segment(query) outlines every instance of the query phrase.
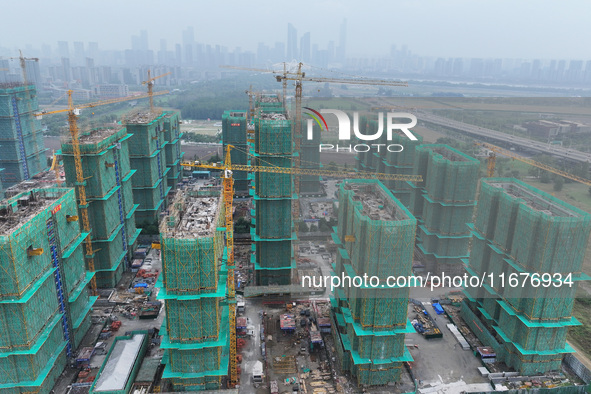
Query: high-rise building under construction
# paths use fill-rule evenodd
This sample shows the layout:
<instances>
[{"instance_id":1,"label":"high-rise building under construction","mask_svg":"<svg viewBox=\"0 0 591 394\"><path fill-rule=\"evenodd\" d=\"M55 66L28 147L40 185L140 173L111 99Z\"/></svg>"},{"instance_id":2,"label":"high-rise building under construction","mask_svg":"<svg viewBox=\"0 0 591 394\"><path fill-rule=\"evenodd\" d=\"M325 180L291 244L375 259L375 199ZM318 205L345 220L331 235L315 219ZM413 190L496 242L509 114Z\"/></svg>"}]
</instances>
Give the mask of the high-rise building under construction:
<instances>
[{"instance_id":1,"label":"high-rise building under construction","mask_svg":"<svg viewBox=\"0 0 591 394\"><path fill-rule=\"evenodd\" d=\"M126 270L140 232L135 226L135 213L138 205L134 203L132 189L132 179L137 171L130 168L129 151L130 136L126 128L119 125L110 125L105 127L96 128L81 134L79 141L82 171L85 182L86 196L89 220L92 231L92 247L95 252L94 262L98 287L115 287L120 279L122 274ZM73 143L69 140L61 145L67 186L75 186L77 182Z\"/></svg>"},{"instance_id":2,"label":"high-rise building under construction","mask_svg":"<svg viewBox=\"0 0 591 394\"><path fill-rule=\"evenodd\" d=\"M292 244L296 237L293 226L291 211L293 195L291 174L255 172L254 177L253 201L254 211L253 215L255 228L251 230L255 244L255 252L252 257L255 269L256 284L264 286L271 285L287 285L291 283L291 276L292 270L295 266ZM292 125L278 95L258 95L255 105L255 133L253 165L265 167L269 166L291 168L293 151L292 134Z\"/></svg>"},{"instance_id":3,"label":"high-rise building under construction","mask_svg":"<svg viewBox=\"0 0 591 394\"><path fill-rule=\"evenodd\" d=\"M413 186L409 208L418 221L417 238L417 247L421 255L420 261L424 264L424 270L433 273L461 274L465 271L461 260L468 257L471 234L468 225L472 220L475 203L475 196L480 164L478 160L446 145L436 144L427 144L416 147L415 156L414 173L422 176L424 182L407 184Z\"/></svg>"},{"instance_id":4,"label":"high-rise building under construction","mask_svg":"<svg viewBox=\"0 0 591 394\"><path fill-rule=\"evenodd\" d=\"M162 275L156 284L160 289L157 297L165 302L166 317L161 328L162 341L160 347L166 351L162 362L166 364L162 378L170 380L175 390L185 391L219 389L228 373L229 357L229 307L225 301L227 294L227 267L219 261L225 261L224 233L225 225L223 198L220 190L196 190L186 189L177 193L169 208L169 215L164 217L160 226L161 239Z\"/></svg>"},{"instance_id":5,"label":"high-rise building under construction","mask_svg":"<svg viewBox=\"0 0 591 394\"><path fill-rule=\"evenodd\" d=\"M363 152L359 152L356 157L356 168L361 171L375 172L389 174L393 174L410 175L414 173L415 157L415 150L422 142L422 137L417 134L417 140L410 140L407 136L401 133L393 133L391 140L388 140L387 133L383 133L376 143L385 146L392 144L400 144L405 148L399 152L391 152L386 150L381 152L373 151ZM413 186L405 181L385 180L384 184L400 202L409 208ZM371 135L378 129L378 122L373 119L363 118L360 122L359 127L362 134Z\"/></svg>"},{"instance_id":6,"label":"high-rise building under construction","mask_svg":"<svg viewBox=\"0 0 591 394\"><path fill-rule=\"evenodd\" d=\"M591 215L531 186L512 178L486 178L481 180L475 221L472 227L473 237L470 258L465 262L468 274L486 278L483 287L465 287L466 299L462 306L462 318L484 344L493 348L497 358L523 375L540 375L553 370L560 370L563 356L574 351L565 341L569 327L580 324L572 315L574 299L578 281L585 277L581 269L591 227Z\"/></svg>"},{"instance_id":7,"label":"high-rise building under construction","mask_svg":"<svg viewBox=\"0 0 591 394\"><path fill-rule=\"evenodd\" d=\"M376 180L347 180L340 185L339 196L338 227L333 237L338 247L335 275L339 277L361 278L365 275L380 278L380 284L356 286L348 285L335 289L334 296L331 300L333 313L337 326L335 341L335 347L342 370L350 372L359 385L382 385L399 381L404 363L413 360L404 343L405 333L414 331L407 317L409 286L390 287L384 282L388 276L407 276L411 274L416 221L408 209L404 207L382 183Z\"/></svg>"},{"instance_id":8,"label":"high-rise building under construction","mask_svg":"<svg viewBox=\"0 0 591 394\"><path fill-rule=\"evenodd\" d=\"M29 179L44 170L47 166L43 136L40 122L35 115L39 111L35 86L16 83L2 83L0 87L0 168L5 168L1 173L3 186L7 188L20 182Z\"/></svg>"},{"instance_id":9,"label":"high-rise building under construction","mask_svg":"<svg viewBox=\"0 0 591 394\"><path fill-rule=\"evenodd\" d=\"M223 112L222 119L222 138L224 153L226 152L228 145L232 145L231 152L231 160L232 164L241 165L248 165L247 128L247 111L243 110L231 110ZM248 174L244 171L234 171L232 175L234 180L234 190L236 194L241 195L248 194L248 184L249 182L247 178Z\"/></svg>"},{"instance_id":10,"label":"high-rise building under construction","mask_svg":"<svg viewBox=\"0 0 591 394\"><path fill-rule=\"evenodd\" d=\"M67 357L73 357L79 344L91 325L91 309L97 297L89 297L88 285L95 273L86 271L84 261L85 255L82 244L87 234L81 233L78 221L78 208L74 188L46 188L38 182L24 182L12 188L7 199L0 201L0 369L0 392L13 393L49 393L67 363Z\"/></svg>"},{"instance_id":11,"label":"high-rise building under construction","mask_svg":"<svg viewBox=\"0 0 591 394\"><path fill-rule=\"evenodd\" d=\"M165 112L152 112L148 109L143 109L126 115L122 122L127 128L128 133L132 135L129 143L130 165L132 169L137 170L136 174L132 177L133 198L135 203L139 205L136 211L136 223L140 226L145 226L157 224L160 214L167 207L167 198L171 188L168 184L168 175L171 170L167 165L166 151L165 147L167 143L166 136L165 121L167 117Z\"/></svg>"}]
</instances>

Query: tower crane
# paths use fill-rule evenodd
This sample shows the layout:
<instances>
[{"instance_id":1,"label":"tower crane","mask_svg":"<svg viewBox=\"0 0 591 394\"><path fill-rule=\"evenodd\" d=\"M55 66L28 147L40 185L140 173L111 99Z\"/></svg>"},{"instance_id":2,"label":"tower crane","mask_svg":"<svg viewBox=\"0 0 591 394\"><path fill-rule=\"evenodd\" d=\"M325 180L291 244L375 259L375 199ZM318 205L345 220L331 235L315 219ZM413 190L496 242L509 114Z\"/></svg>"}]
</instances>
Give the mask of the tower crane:
<instances>
[{"instance_id":1,"label":"tower crane","mask_svg":"<svg viewBox=\"0 0 591 394\"><path fill-rule=\"evenodd\" d=\"M302 70L303 63L298 63L296 71L288 71L285 62L283 72L263 69L249 68L234 66L220 66L226 68L266 73L274 73L277 81L283 83L284 93L284 101L285 97L286 82L289 80L295 81L295 120L293 136L295 144L295 149L299 154L301 147L301 129L302 87L302 82L306 81L309 82L332 83L383 86L399 86L404 87L408 86L408 82L391 80L362 78L337 78L315 77L307 76ZM300 215L299 205L299 201L295 200L292 204L292 217L296 218ZM294 193L299 196L300 184L298 176L294 180ZM300 159L301 155L294 156L293 165L296 169L300 167Z\"/></svg>"},{"instance_id":2,"label":"tower crane","mask_svg":"<svg viewBox=\"0 0 591 394\"><path fill-rule=\"evenodd\" d=\"M591 187L591 180L583 178L545 164L519 155L514 152L489 143L479 142L475 142L474 144L487 149L491 151L487 160L487 176L490 177L494 176L496 161L496 155L499 154L525 163L572 180L586 185Z\"/></svg>"},{"instance_id":3,"label":"tower crane","mask_svg":"<svg viewBox=\"0 0 591 394\"><path fill-rule=\"evenodd\" d=\"M147 93L149 97L150 113L154 113L153 96L153 88L154 82L155 80L171 74L171 72L159 75L160 76L151 77L151 72L149 69L147 73L149 75L148 76L147 80L142 82L142 85L147 85L148 91L147 89Z\"/></svg>"},{"instance_id":4,"label":"tower crane","mask_svg":"<svg viewBox=\"0 0 591 394\"><path fill-rule=\"evenodd\" d=\"M231 150L235 146L227 144L226 148L225 157L223 165L206 164L185 162L180 165L189 168L201 168L221 170L223 181L223 188L225 211L226 239L228 278L228 294L230 334L230 386L235 387L238 377L237 372L236 349L236 308L235 291L234 268L233 207L233 199L234 193L232 172L239 171L277 173L296 175L315 175L348 178L366 179L370 178L388 180L401 180L422 182L422 175L386 174L367 172L349 172L295 168L291 167L280 167L235 165L231 163Z\"/></svg>"},{"instance_id":5,"label":"tower crane","mask_svg":"<svg viewBox=\"0 0 591 394\"><path fill-rule=\"evenodd\" d=\"M106 100L74 106L72 97L73 91L68 89L68 108L51 111L41 111L35 115L37 119L41 119L43 115L48 115L67 112L68 117L69 131L71 136L73 149L76 175L76 186L80 202L79 209L82 220L83 230L88 234L85 239L85 247L89 270L95 272L94 261L94 254L90 234L91 231L88 214L88 202L86 198L86 183L82 167L79 136L79 131L77 121L81 109L90 108L121 102L151 97L151 95L145 95L126 97ZM97 295L96 284L96 279L93 275L91 282L91 287L94 295ZM154 95L159 95L168 93L168 91L155 93Z\"/></svg>"}]
</instances>

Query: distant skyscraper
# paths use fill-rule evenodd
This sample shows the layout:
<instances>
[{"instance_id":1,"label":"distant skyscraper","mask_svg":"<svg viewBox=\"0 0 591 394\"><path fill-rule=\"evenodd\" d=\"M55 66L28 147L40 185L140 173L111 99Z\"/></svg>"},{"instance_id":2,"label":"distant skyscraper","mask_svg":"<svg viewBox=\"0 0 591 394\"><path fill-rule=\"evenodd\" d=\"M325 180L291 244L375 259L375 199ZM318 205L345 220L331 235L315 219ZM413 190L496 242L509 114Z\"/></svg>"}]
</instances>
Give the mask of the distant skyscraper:
<instances>
[{"instance_id":1,"label":"distant skyscraper","mask_svg":"<svg viewBox=\"0 0 591 394\"><path fill-rule=\"evenodd\" d=\"M336 60L340 62L344 62L346 57L346 42L347 20L343 18L343 22L341 24L340 28L339 43L336 52Z\"/></svg>"},{"instance_id":2,"label":"distant skyscraper","mask_svg":"<svg viewBox=\"0 0 591 394\"><path fill-rule=\"evenodd\" d=\"M185 59L185 63L190 64L195 60L194 53L195 42L194 29L192 26L188 26L185 30L182 31L182 42Z\"/></svg>"},{"instance_id":3,"label":"distant skyscraper","mask_svg":"<svg viewBox=\"0 0 591 394\"><path fill-rule=\"evenodd\" d=\"M67 41L58 41L58 52L60 57L63 57L68 58L69 56L69 45Z\"/></svg>"},{"instance_id":4,"label":"distant skyscraper","mask_svg":"<svg viewBox=\"0 0 591 394\"><path fill-rule=\"evenodd\" d=\"M99 51L98 42L89 42L88 45L88 55L90 58L97 59L99 56Z\"/></svg>"},{"instance_id":5,"label":"distant skyscraper","mask_svg":"<svg viewBox=\"0 0 591 394\"><path fill-rule=\"evenodd\" d=\"M298 57L297 38L297 29L290 23L288 24L287 39L287 60L290 61Z\"/></svg>"},{"instance_id":6,"label":"distant skyscraper","mask_svg":"<svg viewBox=\"0 0 591 394\"><path fill-rule=\"evenodd\" d=\"M75 42L73 43L74 47L74 59L75 63L82 64L84 60L85 57L84 44L83 42Z\"/></svg>"},{"instance_id":7,"label":"distant skyscraper","mask_svg":"<svg viewBox=\"0 0 591 394\"><path fill-rule=\"evenodd\" d=\"M300 43L300 60L303 62L308 63L310 62L311 50L311 43L310 32L306 32L301 38Z\"/></svg>"}]
</instances>

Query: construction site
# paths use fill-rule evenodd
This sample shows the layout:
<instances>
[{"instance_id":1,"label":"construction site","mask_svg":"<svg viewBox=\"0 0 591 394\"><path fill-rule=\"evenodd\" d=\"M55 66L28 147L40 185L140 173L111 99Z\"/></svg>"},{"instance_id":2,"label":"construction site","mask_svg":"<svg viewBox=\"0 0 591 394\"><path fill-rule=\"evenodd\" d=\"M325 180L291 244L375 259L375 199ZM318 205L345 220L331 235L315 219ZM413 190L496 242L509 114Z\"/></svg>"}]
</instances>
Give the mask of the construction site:
<instances>
[{"instance_id":1,"label":"construction site","mask_svg":"<svg viewBox=\"0 0 591 394\"><path fill-rule=\"evenodd\" d=\"M403 152L361 152L351 157L354 169L327 169L320 161L321 123L303 122L301 82L306 80L302 71L277 75L277 81L295 80L296 94L289 109L282 94L248 91L251 108L227 110L221 116L223 160L207 162L183 160L179 111L154 109L150 81L148 94L74 106L70 92L67 108L39 112L33 85L3 86L0 90L0 163L4 192L0 205L0 343L0 393L147 393L151 392L348 393L518 392L524 389L552 390L557 394L584 393L591 382L591 373L567 342L567 330L580 324L572 314L578 283L589 278L581 268L591 229L591 214L515 178L492 178L490 157L481 160L448 145L409 140L403 133L383 134L377 142L404 145ZM150 98L150 106L126 113L119 122L78 128L80 109L139 98ZM38 119L56 113L68 113L68 130L48 172L37 157L45 151ZM478 287L463 281L448 286L434 285L434 280L444 274L483 279ZM335 278L376 278L377 282L333 286ZM531 281L512 285L511 278L527 276L548 279L542 287ZM363 118L359 125L365 135L379 127L376 121ZM414 281L390 283L388 278L410 278Z\"/></svg>"}]
</instances>

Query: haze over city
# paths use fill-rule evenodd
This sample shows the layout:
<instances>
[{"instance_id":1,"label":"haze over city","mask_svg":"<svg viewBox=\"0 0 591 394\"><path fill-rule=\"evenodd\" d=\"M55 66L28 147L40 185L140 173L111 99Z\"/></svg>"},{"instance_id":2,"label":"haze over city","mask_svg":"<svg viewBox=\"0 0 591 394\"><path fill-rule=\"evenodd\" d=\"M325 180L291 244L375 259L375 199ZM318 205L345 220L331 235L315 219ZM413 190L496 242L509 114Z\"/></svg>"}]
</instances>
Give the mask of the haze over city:
<instances>
[{"instance_id":1,"label":"haze over city","mask_svg":"<svg viewBox=\"0 0 591 394\"><path fill-rule=\"evenodd\" d=\"M548 59L553 58L586 60L587 56L582 46L582 39L591 36L591 26L588 22L591 4L582 0L569 2L567 8L563 2L529 0L520 2L487 0L475 2L466 0L432 1L368 1L364 2L327 0L319 1L280 2L265 0L254 2L230 1L216 2L133 0L124 2L109 0L98 3L32 0L25 2L11 2L8 13L14 16L0 24L0 55L13 56L16 48L40 48L44 44L55 46L57 41L98 42L101 50L130 48L132 36L142 30L147 30L150 49L157 50L161 39L165 39L170 45L182 41L182 29L193 25L197 42L255 51L259 42L270 44L286 40L286 23L293 23L300 34L310 32L312 41L324 48L331 40L338 41L341 20L347 19L347 54L351 56L380 56L388 53L391 45L406 45L421 56L528 58Z\"/></svg>"}]
</instances>

